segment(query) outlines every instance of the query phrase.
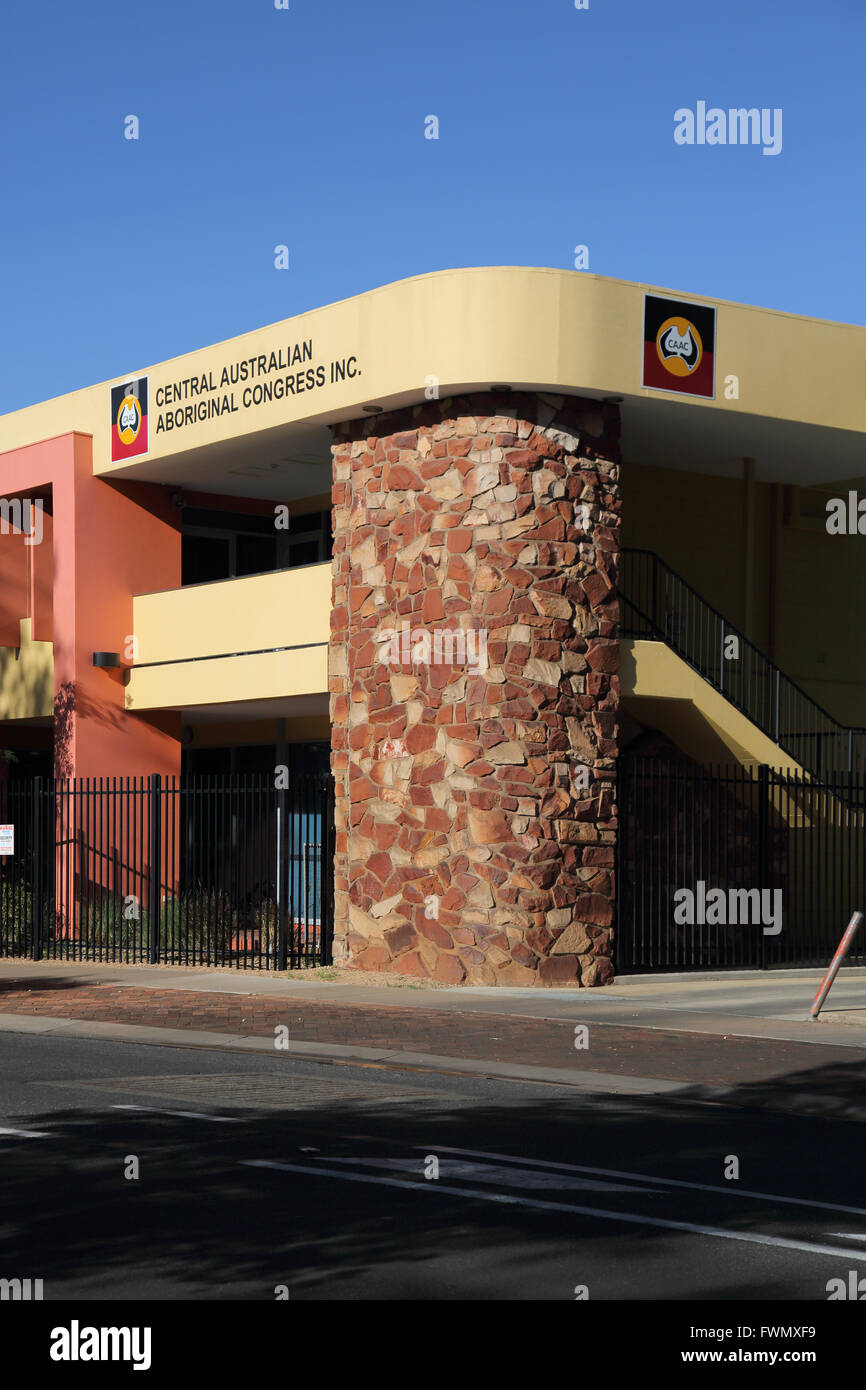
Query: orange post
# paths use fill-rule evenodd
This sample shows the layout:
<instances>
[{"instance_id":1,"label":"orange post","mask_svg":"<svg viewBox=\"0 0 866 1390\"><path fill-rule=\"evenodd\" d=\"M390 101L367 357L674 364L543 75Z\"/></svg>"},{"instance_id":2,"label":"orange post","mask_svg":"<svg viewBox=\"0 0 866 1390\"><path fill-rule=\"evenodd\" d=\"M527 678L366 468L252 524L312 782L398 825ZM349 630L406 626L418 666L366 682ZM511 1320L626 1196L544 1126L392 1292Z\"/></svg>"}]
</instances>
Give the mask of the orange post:
<instances>
[{"instance_id":1,"label":"orange post","mask_svg":"<svg viewBox=\"0 0 866 1390\"><path fill-rule=\"evenodd\" d=\"M827 972L816 995L810 1010L810 1018L816 1019L824 1003L838 971L849 949L855 935L863 919L863 913L855 911L852 916Z\"/></svg>"}]
</instances>

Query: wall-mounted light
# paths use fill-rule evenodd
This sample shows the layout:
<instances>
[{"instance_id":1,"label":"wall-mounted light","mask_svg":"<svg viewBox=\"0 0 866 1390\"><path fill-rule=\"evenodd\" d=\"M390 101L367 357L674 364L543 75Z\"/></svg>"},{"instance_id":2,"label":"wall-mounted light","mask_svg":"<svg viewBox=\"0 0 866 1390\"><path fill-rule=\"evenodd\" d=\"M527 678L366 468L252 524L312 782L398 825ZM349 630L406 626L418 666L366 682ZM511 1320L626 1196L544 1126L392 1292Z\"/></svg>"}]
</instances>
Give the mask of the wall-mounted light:
<instances>
[{"instance_id":1,"label":"wall-mounted light","mask_svg":"<svg viewBox=\"0 0 866 1390\"><path fill-rule=\"evenodd\" d=\"M362 408L365 413L372 414L383 413L383 407L378 404L365 404Z\"/></svg>"},{"instance_id":2,"label":"wall-mounted light","mask_svg":"<svg viewBox=\"0 0 866 1390\"><path fill-rule=\"evenodd\" d=\"M618 405L622 403L625 397L620 396L607 396L602 398L602 403L609 405Z\"/></svg>"},{"instance_id":3,"label":"wall-mounted light","mask_svg":"<svg viewBox=\"0 0 866 1390\"><path fill-rule=\"evenodd\" d=\"M120 653L109 651L97 651L92 653L92 663L94 667L101 668L119 668L121 664Z\"/></svg>"},{"instance_id":4,"label":"wall-mounted light","mask_svg":"<svg viewBox=\"0 0 866 1390\"><path fill-rule=\"evenodd\" d=\"M510 384L495 384L490 387L491 391L499 393L510 393L513 389Z\"/></svg>"}]
</instances>

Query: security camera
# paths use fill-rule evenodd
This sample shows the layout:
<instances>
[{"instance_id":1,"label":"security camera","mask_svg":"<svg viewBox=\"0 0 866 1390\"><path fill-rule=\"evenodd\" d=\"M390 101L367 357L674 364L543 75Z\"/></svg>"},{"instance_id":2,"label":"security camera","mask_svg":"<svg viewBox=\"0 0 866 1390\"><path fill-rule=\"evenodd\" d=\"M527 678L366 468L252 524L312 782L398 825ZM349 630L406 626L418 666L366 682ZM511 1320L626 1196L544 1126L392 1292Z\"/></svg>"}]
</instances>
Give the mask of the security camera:
<instances>
[{"instance_id":1,"label":"security camera","mask_svg":"<svg viewBox=\"0 0 866 1390\"><path fill-rule=\"evenodd\" d=\"M173 504L177 509L182 510L188 505L186 500L180 491L174 491L171 495L171 500Z\"/></svg>"}]
</instances>

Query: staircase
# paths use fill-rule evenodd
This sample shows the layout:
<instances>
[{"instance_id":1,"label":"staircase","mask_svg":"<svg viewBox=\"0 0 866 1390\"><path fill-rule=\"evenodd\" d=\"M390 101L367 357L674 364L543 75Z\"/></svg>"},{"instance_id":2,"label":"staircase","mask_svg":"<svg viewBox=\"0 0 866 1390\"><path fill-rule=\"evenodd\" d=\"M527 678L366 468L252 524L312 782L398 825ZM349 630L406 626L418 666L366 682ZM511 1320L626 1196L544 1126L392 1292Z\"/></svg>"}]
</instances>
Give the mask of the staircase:
<instances>
[{"instance_id":1,"label":"staircase","mask_svg":"<svg viewBox=\"0 0 866 1390\"><path fill-rule=\"evenodd\" d=\"M817 782L866 774L866 729L841 725L677 574L651 550L623 549L620 560L619 591L621 606L620 637L663 643Z\"/></svg>"}]
</instances>

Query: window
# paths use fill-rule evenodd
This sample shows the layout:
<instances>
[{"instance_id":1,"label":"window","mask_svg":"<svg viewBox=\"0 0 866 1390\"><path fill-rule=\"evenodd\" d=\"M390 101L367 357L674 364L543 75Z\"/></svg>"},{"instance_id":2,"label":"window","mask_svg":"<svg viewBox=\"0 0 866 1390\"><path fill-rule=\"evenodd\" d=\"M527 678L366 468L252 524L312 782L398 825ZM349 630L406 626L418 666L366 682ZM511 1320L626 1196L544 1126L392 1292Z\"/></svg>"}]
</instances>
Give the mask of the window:
<instances>
[{"instance_id":1,"label":"window","mask_svg":"<svg viewBox=\"0 0 866 1390\"><path fill-rule=\"evenodd\" d=\"M182 585L188 585L275 571L323 562L332 558L331 511L321 510L297 516L290 515L289 530L275 529L273 515L190 508L182 512Z\"/></svg>"}]
</instances>

